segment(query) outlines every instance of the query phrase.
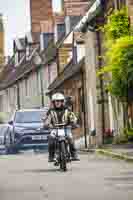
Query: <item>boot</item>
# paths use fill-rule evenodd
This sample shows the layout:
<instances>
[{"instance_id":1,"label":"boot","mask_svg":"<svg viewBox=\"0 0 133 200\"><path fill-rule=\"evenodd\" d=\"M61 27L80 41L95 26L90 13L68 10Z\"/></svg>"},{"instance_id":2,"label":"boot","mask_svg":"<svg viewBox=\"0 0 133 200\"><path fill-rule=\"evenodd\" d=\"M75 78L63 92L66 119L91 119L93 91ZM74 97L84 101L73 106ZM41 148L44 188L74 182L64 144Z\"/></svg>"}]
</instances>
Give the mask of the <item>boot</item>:
<instances>
[{"instance_id":1,"label":"boot","mask_svg":"<svg viewBox=\"0 0 133 200\"><path fill-rule=\"evenodd\" d=\"M48 162L54 162L55 160L55 144L53 140L54 139L49 138L48 151L49 153Z\"/></svg>"},{"instance_id":2,"label":"boot","mask_svg":"<svg viewBox=\"0 0 133 200\"><path fill-rule=\"evenodd\" d=\"M55 157L52 153L52 156L49 152L48 162L54 162L55 161Z\"/></svg>"}]
</instances>

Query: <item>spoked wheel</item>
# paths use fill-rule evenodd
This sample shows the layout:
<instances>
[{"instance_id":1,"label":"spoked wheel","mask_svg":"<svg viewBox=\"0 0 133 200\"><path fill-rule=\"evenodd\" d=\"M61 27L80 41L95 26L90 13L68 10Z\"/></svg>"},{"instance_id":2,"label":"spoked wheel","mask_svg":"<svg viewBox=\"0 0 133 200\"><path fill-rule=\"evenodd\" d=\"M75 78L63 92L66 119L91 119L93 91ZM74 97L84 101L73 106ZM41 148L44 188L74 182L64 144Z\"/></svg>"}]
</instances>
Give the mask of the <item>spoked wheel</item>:
<instances>
[{"instance_id":1,"label":"spoked wheel","mask_svg":"<svg viewBox=\"0 0 133 200\"><path fill-rule=\"evenodd\" d=\"M65 172L66 170L67 172L67 164L66 151L66 146L64 141L63 140L60 144L60 169Z\"/></svg>"}]
</instances>

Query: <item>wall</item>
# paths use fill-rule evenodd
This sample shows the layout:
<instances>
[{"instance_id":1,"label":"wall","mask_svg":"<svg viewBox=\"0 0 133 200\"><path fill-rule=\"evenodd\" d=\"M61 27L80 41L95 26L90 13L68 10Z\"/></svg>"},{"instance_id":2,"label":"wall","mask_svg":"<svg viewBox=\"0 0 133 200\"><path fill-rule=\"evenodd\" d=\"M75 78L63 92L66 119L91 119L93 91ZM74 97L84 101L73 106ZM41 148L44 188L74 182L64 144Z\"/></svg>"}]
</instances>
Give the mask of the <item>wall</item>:
<instances>
[{"instance_id":1,"label":"wall","mask_svg":"<svg viewBox=\"0 0 133 200\"><path fill-rule=\"evenodd\" d=\"M96 130L97 141L97 145L101 145L103 141L102 140L102 112L101 105L97 104L97 93L96 86L97 82L96 75L97 57L97 51L96 46L97 48L97 43L96 34L92 32L88 31L85 36L86 44L86 55L85 59L86 61L85 73L86 77L85 78L86 82L85 91L86 89L85 95L86 99L85 97L86 104L85 102L86 108L86 110L85 108L87 114L86 119L88 123L87 125L88 133L89 133L94 130Z\"/></svg>"},{"instance_id":2,"label":"wall","mask_svg":"<svg viewBox=\"0 0 133 200\"><path fill-rule=\"evenodd\" d=\"M19 96L20 107L21 109L28 108L38 108L42 107L42 103L44 103L44 107L45 106L49 105L49 99L46 95L47 89L50 83L54 82L53 81L57 76L57 66L56 62L52 62L51 64L43 66L43 67L38 69L38 70L33 72L18 82L19 90L19 94L18 94L17 85L13 85L13 86L1 92L0 93L0 112L5 112L9 114L14 112L18 107L18 96ZM43 98L42 96L43 94Z\"/></svg>"},{"instance_id":3,"label":"wall","mask_svg":"<svg viewBox=\"0 0 133 200\"><path fill-rule=\"evenodd\" d=\"M34 108L41 107L41 90L40 81L39 72L34 72L32 73L26 78L20 81L19 84L20 101L20 107L23 108Z\"/></svg>"},{"instance_id":4,"label":"wall","mask_svg":"<svg viewBox=\"0 0 133 200\"><path fill-rule=\"evenodd\" d=\"M15 85L7 89L0 92L0 112L4 112L7 122L18 107L17 104L17 86Z\"/></svg>"},{"instance_id":5,"label":"wall","mask_svg":"<svg viewBox=\"0 0 133 200\"><path fill-rule=\"evenodd\" d=\"M50 63L48 67L48 71L50 79L49 81L49 85L54 81L57 76L57 63L55 62L51 62L53 63Z\"/></svg>"}]
</instances>

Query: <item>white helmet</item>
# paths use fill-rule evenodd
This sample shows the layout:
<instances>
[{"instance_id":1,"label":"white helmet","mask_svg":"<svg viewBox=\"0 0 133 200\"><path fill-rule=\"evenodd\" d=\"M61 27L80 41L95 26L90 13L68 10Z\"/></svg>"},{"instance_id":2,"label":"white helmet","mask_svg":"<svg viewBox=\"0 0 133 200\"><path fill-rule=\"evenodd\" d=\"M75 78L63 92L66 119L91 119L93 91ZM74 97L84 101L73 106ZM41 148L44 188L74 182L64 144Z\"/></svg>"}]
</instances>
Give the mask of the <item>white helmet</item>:
<instances>
[{"instance_id":1,"label":"white helmet","mask_svg":"<svg viewBox=\"0 0 133 200\"><path fill-rule=\"evenodd\" d=\"M58 101L59 100L64 101L65 99L64 95L60 93L55 93L52 97L52 101Z\"/></svg>"}]
</instances>

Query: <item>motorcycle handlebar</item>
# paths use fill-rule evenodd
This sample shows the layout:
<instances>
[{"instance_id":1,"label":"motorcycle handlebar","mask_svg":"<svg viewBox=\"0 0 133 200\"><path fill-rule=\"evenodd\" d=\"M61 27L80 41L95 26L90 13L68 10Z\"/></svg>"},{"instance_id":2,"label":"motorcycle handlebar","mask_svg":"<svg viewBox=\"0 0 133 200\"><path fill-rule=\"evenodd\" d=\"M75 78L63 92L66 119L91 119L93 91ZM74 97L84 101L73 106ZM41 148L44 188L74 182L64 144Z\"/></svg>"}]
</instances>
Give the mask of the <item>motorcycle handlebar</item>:
<instances>
[{"instance_id":1,"label":"motorcycle handlebar","mask_svg":"<svg viewBox=\"0 0 133 200\"><path fill-rule=\"evenodd\" d=\"M61 124L58 124L54 125L53 129L64 128L72 128L72 126L71 125Z\"/></svg>"}]
</instances>

